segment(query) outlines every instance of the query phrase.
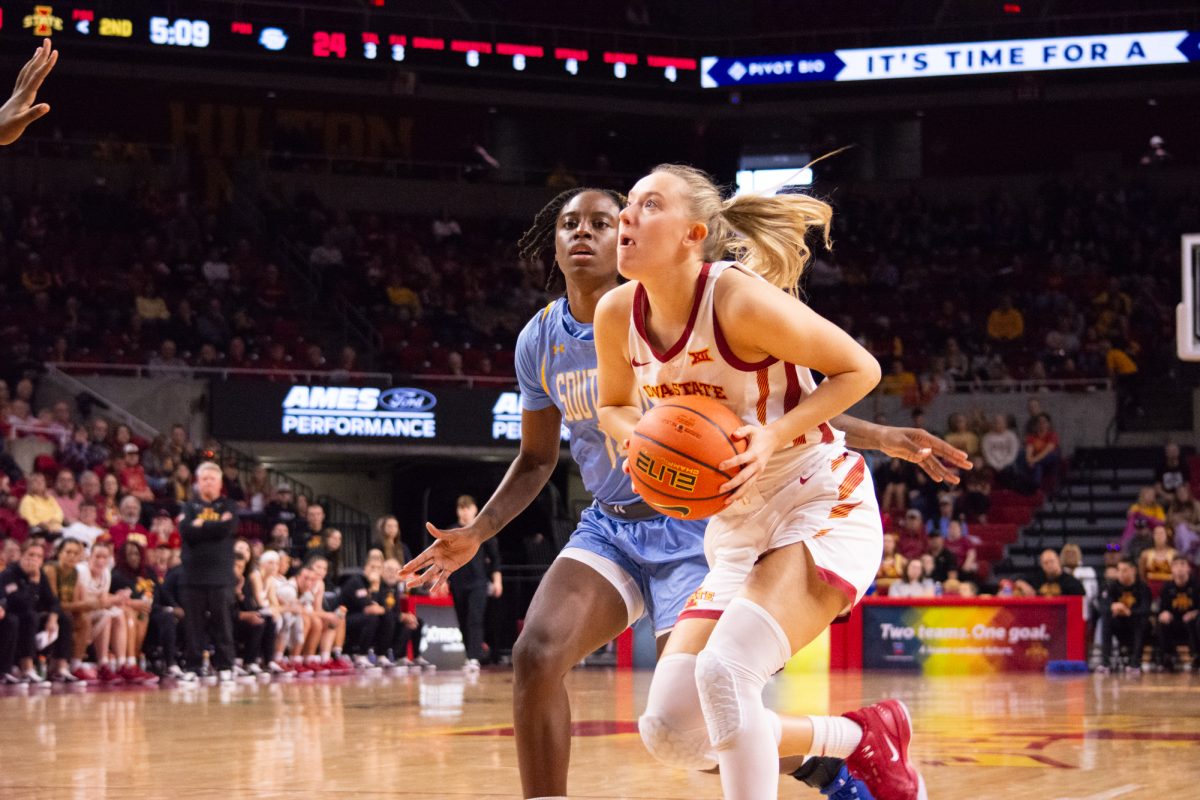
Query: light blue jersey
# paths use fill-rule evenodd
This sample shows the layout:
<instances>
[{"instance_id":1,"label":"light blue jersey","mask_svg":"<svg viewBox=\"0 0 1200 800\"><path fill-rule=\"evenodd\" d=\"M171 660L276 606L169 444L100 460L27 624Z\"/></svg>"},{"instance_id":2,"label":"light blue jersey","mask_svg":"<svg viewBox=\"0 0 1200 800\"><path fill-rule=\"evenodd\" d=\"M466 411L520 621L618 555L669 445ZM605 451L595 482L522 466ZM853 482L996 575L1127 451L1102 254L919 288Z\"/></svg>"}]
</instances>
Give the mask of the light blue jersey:
<instances>
[{"instance_id":1,"label":"light blue jersey","mask_svg":"<svg viewBox=\"0 0 1200 800\"><path fill-rule=\"evenodd\" d=\"M535 411L556 405L569 432L572 457L579 466L585 487L598 501L611 505L626 505L641 500L632 489L629 477L623 473L616 443L599 429L597 412L598 388L598 372L592 325L578 322L570 314L566 298L560 298L544 308L525 326L518 339L514 361L524 410Z\"/></svg>"},{"instance_id":2,"label":"light blue jersey","mask_svg":"<svg viewBox=\"0 0 1200 800\"><path fill-rule=\"evenodd\" d=\"M596 500L615 507L641 502L622 466L616 443L598 428L598 374L592 324L581 323L572 317L565 297L546 305L525 327L518 338L515 363L523 410L536 411L555 406L570 434L571 455L579 466L584 485ZM658 634L669 630L692 592L696 590L708 571L702 544L708 520L686 521L659 516L641 520L618 519L604 513L598 503L586 510L562 554L590 564L616 584L631 611L630 624L645 610ZM623 582L609 574L602 563L577 555L581 550L617 565L632 580Z\"/></svg>"}]
</instances>

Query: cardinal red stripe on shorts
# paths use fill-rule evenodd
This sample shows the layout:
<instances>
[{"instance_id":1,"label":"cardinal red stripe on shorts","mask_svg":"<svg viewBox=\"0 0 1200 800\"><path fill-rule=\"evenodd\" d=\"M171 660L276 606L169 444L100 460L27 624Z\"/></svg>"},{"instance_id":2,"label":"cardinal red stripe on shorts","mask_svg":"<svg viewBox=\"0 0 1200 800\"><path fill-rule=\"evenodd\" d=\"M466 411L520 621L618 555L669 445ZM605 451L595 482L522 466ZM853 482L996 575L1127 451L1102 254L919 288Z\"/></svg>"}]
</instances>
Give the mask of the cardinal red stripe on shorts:
<instances>
[{"instance_id":1,"label":"cardinal red stripe on shorts","mask_svg":"<svg viewBox=\"0 0 1200 800\"><path fill-rule=\"evenodd\" d=\"M690 619L719 619L724 611L716 609L689 609L681 612L677 619L679 620Z\"/></svg>"},{"instance_id":2,"label":"cardinal red stripe on shorts","mask_svg":"<svg viewBox=\"0 0 1200 800\"><path fill-rule=\"evenodd\" d=\"M849 453L843 453L832 460L831 465L831 471L836 472L849 456Z\"/></svg>"},{"instance_id":3,"label":"cardinal red stripe on shorts","mask_svg":"<svg viewBox=\"0 0 1200 800\"><path fill-rule=\"evenodd\" d=\"M829 515L829 519L840 519L848 517L851 512L861 504L861 500L850 503L841 503L834 506Z\"/></svg>"},{"instance_id":4,"label":"cardinal red stripe on shorts","mask_svg":"<svg viewBox=\"0 0 1200 800\"><path fill-rule=\"evenodd\" d=\"M851 495L862 483L865 477L866 471L866 467L865 460L860 457L856 462L839 487L838 494L838 500L847 500Z\"/></svg>"},{"instance_id":5,"label":"cardinal red stripe on shorts","mask_svg":"<svg viewBox=\"0 0 1200 800\"><path fill-rule=\"evenodd\" d=\"M769 373L767 368L762 368L757 371L757 380L759 395L756 411L758 420L761 425L767 425L767 403L770 392Z\"/></svg>"}]
</instances>

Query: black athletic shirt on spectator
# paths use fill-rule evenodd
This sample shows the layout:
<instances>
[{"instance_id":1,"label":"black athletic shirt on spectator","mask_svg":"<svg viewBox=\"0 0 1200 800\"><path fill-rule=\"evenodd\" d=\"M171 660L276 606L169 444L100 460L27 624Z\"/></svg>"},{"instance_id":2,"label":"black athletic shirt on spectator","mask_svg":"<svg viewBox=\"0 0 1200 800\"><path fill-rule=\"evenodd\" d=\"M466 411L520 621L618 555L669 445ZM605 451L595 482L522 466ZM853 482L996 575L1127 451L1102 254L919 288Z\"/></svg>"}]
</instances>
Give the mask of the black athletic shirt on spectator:
<instances>
[{"instance_id":1,"label":"black athletic shirt on spectator","mask_svg":"<svg viewBox=\"0 0 1200 800\"><path fill-rule=\"evenodd\" d=\"M339 605L344 606L349 614L362 613L366 607L376 601L364 577L360 575L354 575L346 580L340 590Z\"/></svg>"},{"instance_id":2,"label":"black athletic shirt on spectator","mask_svg":"<svg viewBox=\"0 0 1200 800\"><path fill-rule=\"evenodd\" d=\"M1178 464L1174 466L1167 466L1165 462L1159 466L1156 472L1156 481L1166 492L1173 493L1178 487L1189 484L1190 476L1190 470L1185 460L1181 457Z\"/></svg>"},{"instance_id":3,"label":"black athletic shirt on spectator","mask_svg":"<svg viewBox=\"0 0 1200 800\"><path fill-rule=\"evenodd\" d=\"M189 586L233 586L235 582L233 567L233 542L237 524L235 503L226 498L220 497L211 502L197 499L184 504L179 525L182 543L183 584ZM234 515L231 519L221 520L226 513ZM198 526L193 523L197 519L202 522Z\"/></svg>"},{"instance_id":4,"label":"black athletic shirt on spectator","mask_svg":"<svg viewBox=\"0 0 1200 800\"><path fill-rule=\"evenodd\" d=\"M1109 582L1104 593L1105 602L1109 604L1119 602L1129 608L1133 617L1145 617L1150 615L1153 600L1151 592L1147 584L1138 578L1132 585L1126 586L1115 580Z\"/></svg>"},{"instance_id":5,"label":"black athletic shirt on spectator","mask_svg":"<svg viewBox=\"0 0 1200 800\"><path fill-rule=\"evenodd\" d=\"M484 542L475 555L468 563L450 575L449 582L452 589L457 586L463 588L480 586L490 582L492 573L500 571L500 556L498 542L493 538Z\"/></svg>"},{"instance_id":6,"label":"black athletic shirt on spectator","mask_svg":"<svg viewBox=\"0 0 1200 800\"><path fill-rule=\"evenodd\" d=\"M1039 569L1026 580L1038 595L1047 597L1066 596L1083 596L1087 593L1082 583L1073 576L1064 572L1052 579Z\"/></svg>"},{"instance_id":7,"label":"black athletic shirt on spectator","mask_svg":"<svg viewBox=\"0 0 1200 800\"><path fill-rule=\"evenodd\" d=\"M1191 580L1181 588L1173 580L1167 582L1162 588L1160 594L1160 609L1172 613L1176 619L1180 619L1189 612L1200 609L1200 589L1195 580Z\"/></svg>"},{"instance_id":8,"label":"black athletic shirt on spectator","mask_svg":"<svg viewBox=\"0 0 1200 800\"><path fill-rule=\"evenodd\" d=\"M37 613L53 613L61 615L59 603L44 576L39 574L39 582L32 582L18 561L7 566L0 574L0 607L6 608L7 613L17 613L28 610Z\"/></svg>"}]
</instances>

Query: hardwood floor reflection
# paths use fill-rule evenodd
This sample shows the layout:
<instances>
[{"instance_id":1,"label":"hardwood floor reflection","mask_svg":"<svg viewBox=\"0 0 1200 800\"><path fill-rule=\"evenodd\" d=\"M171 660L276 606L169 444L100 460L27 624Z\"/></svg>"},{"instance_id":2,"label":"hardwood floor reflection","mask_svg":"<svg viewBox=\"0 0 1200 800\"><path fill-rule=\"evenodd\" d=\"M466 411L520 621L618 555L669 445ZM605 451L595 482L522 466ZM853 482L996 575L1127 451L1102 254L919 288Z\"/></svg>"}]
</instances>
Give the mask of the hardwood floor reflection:
<instances>
[{"instance_id":1,"label":"hardwood floor reflection","mask_svg":"<svg viewBox=\"0 0 1200 800\"><path fill-rule=\"evenodd\" d=\"M520 795L511 730L511 673L501 671L470 678L457 674L391 677L382 675L227 687L11 692L0 695L0 721L5 729L0 794L5 800L126 798L357 798L515 798ZM933 798L1135 798L1200 796L1200 676L1147 675L1141 678L1009 676L920 678L874 674L785 675L768 689L770 705L786 713L834 713L890 695L907 701L918 729L913 748ZM662 769L643 750L635 725L648 686L649 674L583 669L569 678L576 723L572 772L572 798L719 798L721 789L715 777ZM820 796L788 778L781 786L781 797Z\"/></svg>"}]
</instances>

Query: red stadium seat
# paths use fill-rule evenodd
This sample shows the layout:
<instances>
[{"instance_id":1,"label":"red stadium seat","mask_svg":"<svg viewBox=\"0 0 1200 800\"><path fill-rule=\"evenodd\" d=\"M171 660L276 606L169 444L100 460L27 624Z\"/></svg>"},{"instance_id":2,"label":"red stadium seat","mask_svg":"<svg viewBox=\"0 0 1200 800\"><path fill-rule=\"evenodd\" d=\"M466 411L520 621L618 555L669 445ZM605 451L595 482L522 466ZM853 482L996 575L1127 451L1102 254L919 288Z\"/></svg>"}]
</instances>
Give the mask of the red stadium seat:
<instances>
[{"instance_id":1,"label":"red stadium seat","mask_svg":"<svg viewBox=\"0 0 1200 800\"><path fill-rule=\"evenodd\" d=\"M1003 543L994 540L983 542L976 547L977 557L981 560L991 562L997 561L1003 558Z\"/></svg>"},{"instance_id":2,"label":"red stadium seat","mask_svg":"<svg viewBox=\"0 0 1200 800\"><path fill-rule=\"evenodd\" d=\"M993 542L1001 544L1011 544L1016 542L1018 538L1018 526L1010 523L977 523L969 526L968 531L970 535L977 537L985 542Z\"/></svg>"}]
</instances>

